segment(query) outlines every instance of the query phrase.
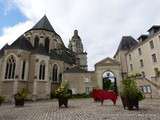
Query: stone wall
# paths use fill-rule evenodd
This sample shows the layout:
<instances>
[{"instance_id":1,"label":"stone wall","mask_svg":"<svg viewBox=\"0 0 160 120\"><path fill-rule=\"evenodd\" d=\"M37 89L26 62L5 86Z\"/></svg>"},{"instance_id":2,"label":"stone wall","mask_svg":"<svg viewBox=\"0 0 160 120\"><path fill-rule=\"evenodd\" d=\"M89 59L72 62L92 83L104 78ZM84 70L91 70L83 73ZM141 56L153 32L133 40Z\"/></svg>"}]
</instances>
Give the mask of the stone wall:
<instances>
[{"instance_id":1,"label":"stone wall","mask_svg":"<svg viewBox=\"0 0 160 120\"><path fill-rule=\"evenodd\" d=\"M93 90L91 89L97 86L96 79L95 81L95 76L94 72L88 72L86 73L64 73L63 80L67 80L69 83L69 88L72 90L73 94L81 93L85 93L86 92L86 88L90 90L89 91Z\"/></svg>"}]
</instances>

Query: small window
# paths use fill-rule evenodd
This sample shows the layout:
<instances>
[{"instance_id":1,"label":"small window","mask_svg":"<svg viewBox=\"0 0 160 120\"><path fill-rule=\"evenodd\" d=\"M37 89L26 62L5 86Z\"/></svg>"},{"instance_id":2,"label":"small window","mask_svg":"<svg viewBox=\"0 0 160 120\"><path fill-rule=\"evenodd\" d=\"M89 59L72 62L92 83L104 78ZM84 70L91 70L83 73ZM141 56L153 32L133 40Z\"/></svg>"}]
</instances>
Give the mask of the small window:
<instances>
[{"instance_id":1,"label":"small window","mask_svg":"<svg viewBox=\"0 0 160 120\"><path fill-rule=\"evenodd\" d=\"M154 63L157 62L156 54L152 54L152 60Z\"/></svg>"},{"instance_id":2,"label":"small window","mask_svg":"<svg viewBox=\"0 0 160 120\"><path fill-rule=\"evenodd\" d=\"M131 54L129 54L129 60L131 60Z\"/></svg>"},{"instance_id":3,"label":"small window","mask_svg":"<svg viewBox=\"0 0 160 120\"><path fill-rule=\"evenodd\" d=\"M154 47L154 45L153 41L150 41L149 44L150 44L150 48L153 49Z\"/></svg>"},{"instance_id":4,"label":"small window","mask_svg":"<svg viewBox=\"0 0 160 120\"><path fill-rule=\"evenodd\" d=\"M131 63L130 65L130 69L132 72L133 68L133 65Z\"/></svg>"},{"instance_id":5,"label":"small window","mask_svg":"<svg viewBox=\"0 0 160 120\"><path fill-rule=\"evenodd\" d=\"M144 66L143 61L141 58L140 63L140 67L143 67Z\"/></svg>"},{"instance_id":6,"label":"small window","mask_svg":"<svg viewBox=\"0 0 160 120\"><path fill-rule=\"evenodd\" d=\"M143 92L146 93L151 93L152 92L151 87L150 85L147 85L143 86Z\"/></svg>"},{"instance_id":7,"label":"small window","mask_svg":"<svg viewBox=\"0 0 160 120\"><path fill-rule=\"evenodd\" d=\"M85 89L86 94L89 94L90 93L90 89L91 88L87 87Z\"/></svg>"},{"instance_id":8,"label":"small window","mask_svg":"<svg viewBox=\"0 0 160 120\"><path fill-rule=\"evenodd\" d=\"M151 93L151 86L149 84L147 87L146 85L147 91L147 93Z\"/></svg>"},{"instance_id":9,"label":"small window","mask_svg":"<svg viewBox=\"0 0 160 120\"><path fill-rule=\"evenodd\" d=\"M45 80L45 64L43 62L40 64L39 71L39 80Z\"/></svg>"},{"instance_id":10,"label":"small window","mask_svg":"<svg viewBox=\"0 0 160 120\"><path fill-rule=\"evenodd\" d=\"M22 72L21 77L23 81L25 77L25 71L26 61L23 61L22 66Z\"/></svg>"},{"instance_id":11,"label":"small window","mask_svg":"<svg viewBox=\"0 0 160 120\"><path fill-rule=\"evenodd\" d=\"M138 48L138 51L139 55L143 55L142 54L141 48Z\"/></svg>"},{"instance_id":12,"label":"small window","mask_svg":"<svg viewBox=\"0 0 160 120\"><path fill-rule=\"evenodd\" d=\"M143 86L143 92L146 93L147 93L147 90L146 86Z\"/></svg>"}]
</instances>

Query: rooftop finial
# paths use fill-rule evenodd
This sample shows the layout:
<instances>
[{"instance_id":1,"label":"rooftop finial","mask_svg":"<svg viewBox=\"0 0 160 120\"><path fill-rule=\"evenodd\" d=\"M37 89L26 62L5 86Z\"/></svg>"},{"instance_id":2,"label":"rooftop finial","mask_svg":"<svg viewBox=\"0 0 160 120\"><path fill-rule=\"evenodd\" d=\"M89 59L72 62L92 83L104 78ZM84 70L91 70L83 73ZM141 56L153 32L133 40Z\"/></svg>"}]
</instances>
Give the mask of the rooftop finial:
<instances>
[{"instance_id":1,"label":"rooftop finial","mask_svg":"<svg viewBox=\"0 0 160 120\"><path fill-rule=\"evenodd\" d=\"M78 35L78 30L74 30L74 35Z\"/></svg>"}]
</instances>

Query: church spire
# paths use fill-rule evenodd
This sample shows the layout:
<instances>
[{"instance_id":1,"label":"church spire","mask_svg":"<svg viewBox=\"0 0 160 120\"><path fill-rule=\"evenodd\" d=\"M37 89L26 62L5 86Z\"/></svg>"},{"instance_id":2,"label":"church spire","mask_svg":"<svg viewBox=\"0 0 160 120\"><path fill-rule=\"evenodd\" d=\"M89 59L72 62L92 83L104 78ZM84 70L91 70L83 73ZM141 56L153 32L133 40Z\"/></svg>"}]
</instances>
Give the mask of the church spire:
<instances>
[{"instance_id":1,"label":"church spire","mask_svg":"<svg viewBox=\"0 0 160 120\"><path fill-rule=\"evenodd\" d=\"M47 17L46 14L37 22L37 24L31 29L42 29L50 31L55 32Z\"/></svg>"},{"instance_id":2,"label":"church spire","mask_svg":"<svg viewBox=\"0 0 160 120\"><path fill-rule=\"evenodd\" d=\"M83 53L83 45L81 39L78 34L78 30L74 30L74 34L72 38L69 42L69 46L68 44L69 49L76 53Z\"/></svg>"}]
</instances>

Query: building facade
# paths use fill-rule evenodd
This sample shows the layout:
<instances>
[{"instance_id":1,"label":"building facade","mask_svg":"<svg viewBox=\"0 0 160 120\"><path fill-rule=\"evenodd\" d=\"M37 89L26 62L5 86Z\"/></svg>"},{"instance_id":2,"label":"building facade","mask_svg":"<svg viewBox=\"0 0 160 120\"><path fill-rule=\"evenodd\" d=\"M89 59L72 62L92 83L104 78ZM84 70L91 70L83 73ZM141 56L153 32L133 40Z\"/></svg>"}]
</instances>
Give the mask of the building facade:
<instances>
[{"instance_id":1,"label":"building facade","mask_svg":"<svg viewBox=\"0 0 160 120\"><path fill-rule=\"evenodd\" d=\"M126 75L137 75L139 76L139 80L138 78L137 82L140 88L148 97L160 97L160 52L160 26L153 26L148 30L149 34L147 35L141 35L136 41L133 37L132 40L130 36L123 36L118 49L114 57L117 60L121 62L121 66L122 72L124 72L125 70ZM124 73L121 74L124 78ZM127 40L124 39L126 38ZM130 44L133 43L135 44ZM122 48L120 47L123 46Z\"/></svg>"}]
</instances>

